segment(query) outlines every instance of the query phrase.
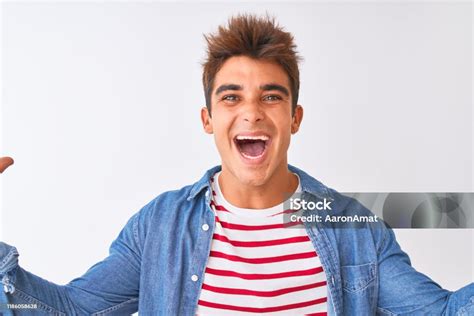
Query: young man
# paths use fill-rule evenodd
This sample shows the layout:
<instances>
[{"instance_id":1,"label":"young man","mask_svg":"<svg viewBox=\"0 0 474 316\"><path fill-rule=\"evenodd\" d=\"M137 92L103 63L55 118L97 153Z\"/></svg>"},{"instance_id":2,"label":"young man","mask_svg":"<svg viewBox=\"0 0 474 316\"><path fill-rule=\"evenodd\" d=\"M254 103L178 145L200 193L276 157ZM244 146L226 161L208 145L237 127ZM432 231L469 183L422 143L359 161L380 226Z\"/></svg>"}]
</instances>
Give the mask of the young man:
<instances>
[{"instance_id":1,"label":"young man","mask_svg":"<svg viewBox=\"0 0 474 316\"><path fill-rule=\"evenodd\" d=\"M303 108L297 103L299 86L298 59L291 34L284 31L271 19L252 16L239 16L231 19L226 27L220 27L217 33L206 37L208 44L208 58L204 65L203 81L207 106L201 110L201 118L205 132L213 135L223 164L208 170L198 182L178 190L162 193L132 217L111 246L109 257L91 268L82 276L63 286L53 284L26 271L18 265L18 253L14 247L0 243L0 277L4 286L2 301L17 304L35 304L36 309L18 309L19 313L120 315L138 311L144 315L233 315L256 314L281 315L368 315L431 314L466 315L474 313L474 283L454 292L445 291L427 277L412 268L408 257L399 247L391 230L381 221L344 226L333 222L305 221L304 218L331 215L350 217L354 215L373 216L361 204L328 188L304 172L287 164L287 152L292 134L297 133L303 117ZM299 193L302 200L323 206L318 210L306 210L302 219L304 227L288 220L293 211L285 202L293 193Z\"/></svg>"}]
</instances>

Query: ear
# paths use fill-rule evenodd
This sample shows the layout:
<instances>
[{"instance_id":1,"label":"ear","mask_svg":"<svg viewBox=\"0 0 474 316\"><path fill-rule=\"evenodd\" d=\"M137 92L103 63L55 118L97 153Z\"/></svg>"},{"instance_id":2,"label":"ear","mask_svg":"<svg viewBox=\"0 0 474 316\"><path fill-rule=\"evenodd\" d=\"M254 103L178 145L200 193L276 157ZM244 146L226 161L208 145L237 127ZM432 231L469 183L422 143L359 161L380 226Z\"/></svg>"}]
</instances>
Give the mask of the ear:
<instances>
[{"instance_id":1,"label":"ear","mask_svg":"<svg viewBox=\"0 0 474 316\"><path fill-rule=\"evenodd\" d=\"M291 131L292 134L294 134L298 132L299 128L303 118L303 108L301 105L297 105L294 111L294 114L292 118Z\"/></svg>"},{"instance_id":2,"label":"ear","mask_svg":"<svg viewBox=\"0 0 474 316\"><path fill-rule=\"evenodd\" d=\"M213 133L212 120L207 107L203 107L202 109L201 107L201 119L205 133L211 134Z\"/></svg>"}]
</instances>

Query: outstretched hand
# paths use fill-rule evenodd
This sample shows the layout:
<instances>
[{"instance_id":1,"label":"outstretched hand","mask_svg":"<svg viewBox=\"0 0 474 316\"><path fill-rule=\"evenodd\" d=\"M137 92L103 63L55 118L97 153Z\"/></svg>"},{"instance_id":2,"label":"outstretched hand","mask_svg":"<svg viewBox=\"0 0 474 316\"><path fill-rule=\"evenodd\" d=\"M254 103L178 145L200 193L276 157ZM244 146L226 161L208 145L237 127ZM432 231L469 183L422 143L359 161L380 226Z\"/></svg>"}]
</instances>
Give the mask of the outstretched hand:
<instances>
[{"instance_id":1,"label":"outstretched hand","mask_svg":"<svg viewBox=\"0 0 474 316\"><path fill-rule=\"evenodd\" d=\"M4 173L2 172L8 168L8 167L14 163L14 160L10 157L0 157L0 173Z\"/></svg>"}]
</instances>

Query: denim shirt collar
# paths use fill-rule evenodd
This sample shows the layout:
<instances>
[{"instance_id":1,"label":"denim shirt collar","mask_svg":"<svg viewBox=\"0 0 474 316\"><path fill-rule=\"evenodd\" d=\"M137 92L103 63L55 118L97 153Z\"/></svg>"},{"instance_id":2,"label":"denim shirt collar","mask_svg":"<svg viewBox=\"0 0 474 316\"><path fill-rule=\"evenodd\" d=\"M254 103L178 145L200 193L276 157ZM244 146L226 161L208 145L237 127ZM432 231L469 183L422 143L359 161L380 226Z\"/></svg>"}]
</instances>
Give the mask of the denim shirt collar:
<instances>
[{"instance_id":1,"label":"denim shirt collar","mask_svg":"<svg viewBox=\"0 0 474 316\"><path fill-rule=\"evenodd\" d=\"M306 192L319 197L324 197L331 196L329 191L327 187L317 180L298 168L288 164L288 169L292 172L296 173L300 179L300 184L303 192ZM206 172L200 180L194 183L187 198L188 201L194 198L204 189L209 189L210 185L210 179L215 173L220 171L223 168L219 165L206 171Z\"/></svg>"}]
</instances>

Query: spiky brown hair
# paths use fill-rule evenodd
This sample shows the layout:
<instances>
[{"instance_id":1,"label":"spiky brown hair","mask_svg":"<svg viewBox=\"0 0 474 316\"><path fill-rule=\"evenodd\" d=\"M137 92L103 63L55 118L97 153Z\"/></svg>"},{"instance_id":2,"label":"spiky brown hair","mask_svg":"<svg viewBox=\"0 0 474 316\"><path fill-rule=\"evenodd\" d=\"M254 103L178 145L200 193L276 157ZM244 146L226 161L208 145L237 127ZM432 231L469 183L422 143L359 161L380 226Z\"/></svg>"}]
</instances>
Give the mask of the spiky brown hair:
<instances>
[{"instance_id":1,"label":"spiky brown hair","mask_svg":"<svg viewBox=\"0 0 474 316\"><path fill-rule=\"evenodd\" d=\"M216 33L204 35L207 45L207 57L203 65L203 82L206 104L210 114L211 110L211 95L213 90L214 80L217 73L228 58L235 56L246 56L257 59L261 59L275 62L281 66L288 75L292 99L292 114L297 104L300 84L298 63L301 59L296 50L293 35L287 32L275 22L275 18L268 16L260 17L249 14L240 14L229 19L226 26L220 25Z\"/></svg>"}]
</instances>

